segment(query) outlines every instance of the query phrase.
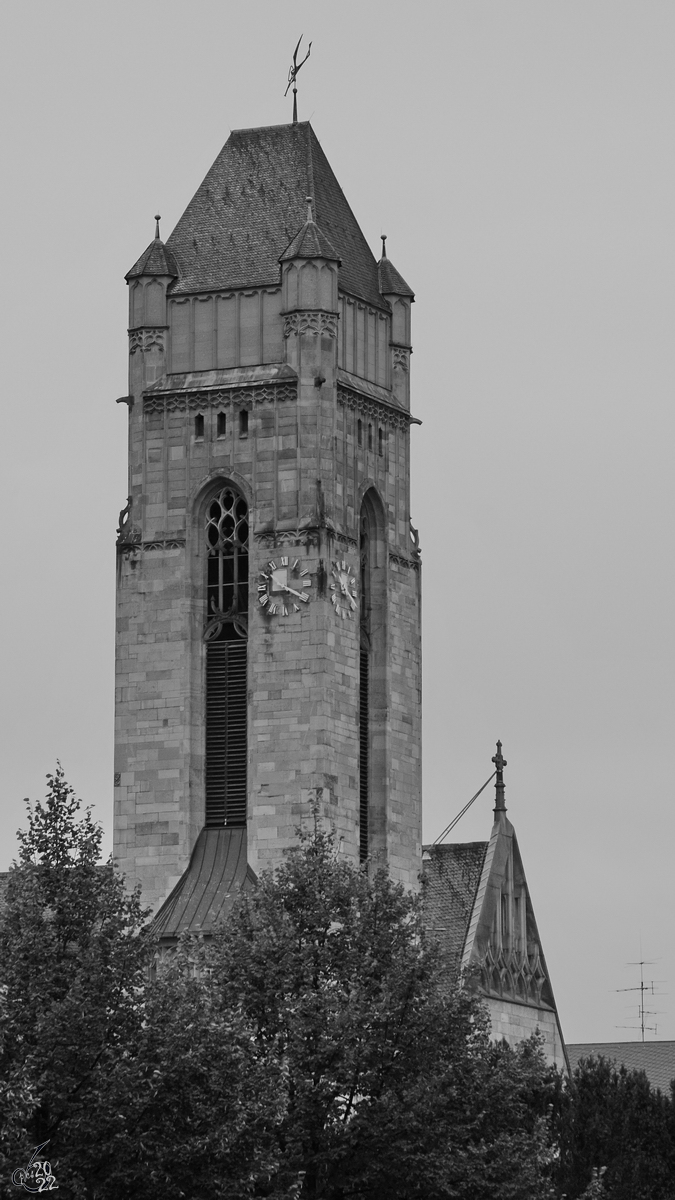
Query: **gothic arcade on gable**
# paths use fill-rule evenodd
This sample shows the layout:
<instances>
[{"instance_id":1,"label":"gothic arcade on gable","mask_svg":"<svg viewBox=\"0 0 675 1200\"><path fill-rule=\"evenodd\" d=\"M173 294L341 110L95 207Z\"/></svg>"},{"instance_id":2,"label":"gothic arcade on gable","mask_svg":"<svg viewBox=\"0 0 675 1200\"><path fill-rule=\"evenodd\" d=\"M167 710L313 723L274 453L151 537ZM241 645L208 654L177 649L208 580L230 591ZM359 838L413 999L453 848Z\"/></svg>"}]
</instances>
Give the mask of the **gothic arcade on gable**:
<instances>
[{"instance_id":1,"label":"gothic arcade on gable","mask_svg":"<svg viewBox=\"0 0 675 1200\"><path fill-rule=\"evenodd\" d=\"M233 132L165 245L158 234L129 273L129 501L119 521L117 586L115 856L131 881L141 881L144 899L156 908L171 894L199 927L210 919L196 894L207 876L243 886L252 873L277 863L313 807L336 826L349 858L386 861L394 878L416 887L421 864L420 725L420 555L410 518L409 460L411 290L385 255L376 262L309 123Z\"/></svg>"}]
</instances>

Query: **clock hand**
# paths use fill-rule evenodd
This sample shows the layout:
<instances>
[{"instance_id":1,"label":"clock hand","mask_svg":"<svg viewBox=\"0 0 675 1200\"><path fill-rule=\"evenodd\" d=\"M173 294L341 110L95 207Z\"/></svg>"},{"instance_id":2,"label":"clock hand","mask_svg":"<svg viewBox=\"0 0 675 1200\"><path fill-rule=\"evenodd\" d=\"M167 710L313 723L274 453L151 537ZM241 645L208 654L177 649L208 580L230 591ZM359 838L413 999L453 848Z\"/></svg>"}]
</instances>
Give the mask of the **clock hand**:
<instances>
[{"instance_id":1,"label":"clock hand","mask_svg":"<svg viewBox=\"0 0 675 1200\"><path fill-rule=\"evenodd\" d=\"M307 598L306 594L302 594L291 588L287 585L282 585L282 590L290 593L299 598L304 602L307 602Z\"/></svg>"}]
</instances>

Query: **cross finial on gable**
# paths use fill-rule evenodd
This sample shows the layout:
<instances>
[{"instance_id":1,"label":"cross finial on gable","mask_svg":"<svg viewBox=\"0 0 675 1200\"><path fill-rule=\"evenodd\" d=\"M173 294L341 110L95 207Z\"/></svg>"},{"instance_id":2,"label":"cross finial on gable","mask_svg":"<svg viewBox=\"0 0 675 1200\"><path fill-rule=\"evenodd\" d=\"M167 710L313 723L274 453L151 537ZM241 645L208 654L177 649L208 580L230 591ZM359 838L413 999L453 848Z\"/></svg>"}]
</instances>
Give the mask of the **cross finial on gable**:
<instances>
[{"instance_id":1,"label":"cross finial on gable","mask_svg":"<svg viewBox=\"0 0 675 1200\"><path fill-rule=\"evenodd\" d=\"M505 798L505 791L503 775L503 770L507 763L502 754L502 744L500 740L497 741L497 754L491 758L496 770L496 780L495 787L496 793L494 813L506 811Z\"/></svg>"}]
</instances>

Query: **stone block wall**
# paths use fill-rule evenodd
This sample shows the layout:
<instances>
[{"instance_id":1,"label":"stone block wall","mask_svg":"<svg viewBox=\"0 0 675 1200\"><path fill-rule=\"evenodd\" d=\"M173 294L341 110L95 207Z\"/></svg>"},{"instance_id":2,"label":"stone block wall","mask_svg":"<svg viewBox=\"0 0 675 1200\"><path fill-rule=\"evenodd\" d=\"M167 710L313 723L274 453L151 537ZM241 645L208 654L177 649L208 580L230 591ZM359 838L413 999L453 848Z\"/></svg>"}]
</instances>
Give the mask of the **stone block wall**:
<instances>
[{"instance_id":1,"label":"stone block wall","mask_svg":"<svg viewBox=\"0 0 675 1200\"><path fill-rule=\"evenodd\" d=\"M360 504L368 487L378 492L385 517L386 625L386 725L381 735L386 809L386 853L393 877L416 887L420 868L421 788L420 563L409 538L409 420L383 388L337 372L337 317L322 313L310 321L296 313L285 332L282 349L287 361L265 364L264 295L276 304L275 290L259 294L256 333L249 320L247 338L259 337L257 364L209 369L222 327L213 321L236 308L199 303L191 317L173 317L189 341L199 333L201 350L174 356L171 330L132 332L130 367L130 511L118 545L117 697L115 780L115 854L132 882L140 879L146 903L161 904L186 867L204 819L206 551L203 514L206 497L230 480L246 498L250 512L248 683L248 841L250 865L257 871L276 864L315 805L343 840L343 853L359 860L359 615L341 619L330 602L331 563L345 559L358 580ZM268 562L283 555L299 559L312 581L309 604L286 616L268 617L259 605L256 585ZM183 373L166 373L167 361L187 367ZM238 321L250 311L237 300ZM270 308L278 334L278 311Z\"/></svg>"},{"instance_id":2,"label":"stone block wall","mask_svg":"<svg viewBox=\"0 0 675 1200\"><path fill-rule=\"evenodd\" d=\"M485 1000L490 1014L492 1037L496 1040L505 1039L512 1047L539 1031L544 1037L543 1049L548 1062L565 1071L567 1063L563 1040L556 1013L548 1008L539 1008L508 1000L490 997Z\"/></svg>"}]
</instances>

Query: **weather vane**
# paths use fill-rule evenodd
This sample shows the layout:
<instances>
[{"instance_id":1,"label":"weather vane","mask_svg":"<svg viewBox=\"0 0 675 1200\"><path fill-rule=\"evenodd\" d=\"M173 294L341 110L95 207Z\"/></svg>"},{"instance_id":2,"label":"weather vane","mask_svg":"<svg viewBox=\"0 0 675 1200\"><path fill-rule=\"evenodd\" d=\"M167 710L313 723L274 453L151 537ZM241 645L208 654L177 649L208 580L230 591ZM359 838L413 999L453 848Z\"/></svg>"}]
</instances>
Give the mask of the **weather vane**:
<instances>
[{"instance_id":1,"label":"weather vane","mask_svg":"<svg viewBox=\"0 0 675 1200\"><path fill-rule=\"evenodd\" d=\"M284 94L286 96L291 86L293 86L293 93L294 97L293 106L293 124L297 123L297 93L296 80L298 72L310 56L312 43L309 43L309 47L304 59L299 64L297 61L297 56L303 34L301 36L294 51L293 58L293 65L289 68L288 82L286 90Z\"/></svg>"}]
</instances>

